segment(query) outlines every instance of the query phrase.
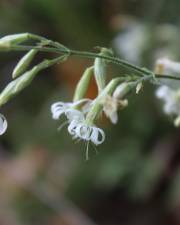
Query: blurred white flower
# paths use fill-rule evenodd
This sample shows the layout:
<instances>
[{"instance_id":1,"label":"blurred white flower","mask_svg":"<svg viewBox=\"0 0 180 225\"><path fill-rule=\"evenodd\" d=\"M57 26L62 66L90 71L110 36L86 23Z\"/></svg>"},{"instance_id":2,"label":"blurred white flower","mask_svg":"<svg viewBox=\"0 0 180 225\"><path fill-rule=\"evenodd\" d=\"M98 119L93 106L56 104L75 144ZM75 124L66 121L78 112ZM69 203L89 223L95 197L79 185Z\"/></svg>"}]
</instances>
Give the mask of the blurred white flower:
<instances>
[{"instance_id":1,"label":"blurred white flower","mask_svg":"<svg viewBox=\"0 0 180 225\"><path fill-rule=\"evenodd\" d=\"M155 64L155 73L158 74L162 74L169 75L173 77L174 76L179 76L180 78L180 62L173 61L169 59L164 57L157 60ZM166 85L174 89L176 89L180 88L180 83L174 80L166 79L160 79L160 83L161 82Z\"/></svg>"},{"instance_id":2,"label":"blurred white flower","mask_svg":"<svg viewBox=\"0 0 180 225\"><path fill-rule=\"evenodd\" d=\"M165 113L169 115L173 115L176 116L175 122L176 126L178 124L177 119L180 115L180 89L176 90L174 90L171 88L167 86L161 86L157 89L156 94L157 98L162 99L164 101L164 105L163 109Z\"/></svg>"},{"instance_id":3,"label":"blurred white flower","mask_svg":"<svg viewBox=\"0 0 180 225\"><path fill-rule=\"evenodd\" d=\"M156 25L158 26L153 27L153 33L151 32L151 36L153 34L154 42L155 44L153 52L153 61L159 58L161 58L165 56L174 57L179 55L179 47L178 49L179 43L179 30L178 26L171 24L167 23L164 23L160 24Z\"/></svg>"},{"instance_id":4,"label":"blurred white flower","mask_svg":"<svg viewBox=\"0 0 180 225\"><path fill-rule=\"evenodd\" d=\"M130 22L126 24L126 27L124 27L124 31L121 32L117 35L113 41L113 43L115 48L121 56L132 63L136 64L140 64L141 60L142 54L146 46L148 38L149 33L148 33L147 29L144 25L140 23L135 20L128 21Z\"/></svg>"},{"instance_id":5,"label":"blurred white flower","mask_svg":"<svg viewBox=\"0 0 180 225\"><path fill-rule=\"evenodd\" d=\"M5 119L4 115L0 114L0 135L2 135L6 132L8 124L6 118Z\"/></svg>"}]
</instances>

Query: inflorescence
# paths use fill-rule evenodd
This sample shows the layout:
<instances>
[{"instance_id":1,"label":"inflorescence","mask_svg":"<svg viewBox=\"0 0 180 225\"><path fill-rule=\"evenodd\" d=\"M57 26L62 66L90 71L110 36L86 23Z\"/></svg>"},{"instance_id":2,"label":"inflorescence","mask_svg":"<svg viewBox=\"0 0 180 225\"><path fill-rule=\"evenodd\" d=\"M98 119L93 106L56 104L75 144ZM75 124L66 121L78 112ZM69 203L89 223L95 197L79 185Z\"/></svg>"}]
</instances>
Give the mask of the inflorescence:
<instances>
[{"instance_id":1,"label":"inflorescence","mask_svg":"<svg viewBox=\"0 0 180 225\"><path fill-rule=\"evenodd\" d=\"M175 126L180 126L180 92L179 83L175 80L180 80L180 63L171 60L167 58L157 59L155 66L155 70L151 71L145 68L138 67L114 56L112 50L105 48L99 48L100 53L78 51L72 50L59 43L34 34L23 33L21 34L9 35L0 39L0 51L27 51L27 53L23 56L14 69L12 75L13 80L4 88L0 95L0 106L3 105L29 85L35 77L40 71L57 63L65 61L71 56L84 57L92 59L93 63L91 67L86 68L75 88L73 100L67 103L60 101L52 104L51 108L52 118L58 121L64 114L68 127L68 131L72 138L89 142L95 145L99 145L103 143L105 139L105 133L101 128L97 127L96 122L103 113L115 125L118 121L118 111L128 106L127 95L132 91L138 94L144 86L144 83L148 81L158 86L156 93L157 98L162 99L164 103L164 112L169 115L173 115ZM110 63L127 69L127 74L115 77L108 81L108 76L107 68ZM46 59L41 62L30 69L28 69L34 58L40 51L52 53L59 55L51 59ZM87 100L86 95L90 82L94 76L98 91L96 98ZM7 122L4 116L0 113L0 135L4 134L7 128Z\"/></svg>"}]
</instances>

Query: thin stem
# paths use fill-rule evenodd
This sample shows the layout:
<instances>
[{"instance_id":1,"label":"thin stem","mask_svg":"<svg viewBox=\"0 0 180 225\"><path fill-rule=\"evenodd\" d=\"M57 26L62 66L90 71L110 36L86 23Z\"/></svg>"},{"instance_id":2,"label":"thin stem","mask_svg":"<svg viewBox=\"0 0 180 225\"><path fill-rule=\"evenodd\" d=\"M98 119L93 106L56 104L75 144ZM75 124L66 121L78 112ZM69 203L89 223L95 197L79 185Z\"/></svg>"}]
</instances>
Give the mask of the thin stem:
<instances>
[{"instance_id":1,"label":"thin stem","mask_svg":"<svg viewBox=\"0 0 180 225\"><path fill-rule=\"evenodd\" d=\"M163 75L159 74L155 74L155 77L159 79L169 79L176 80L180 80L180 77L168 75L164 75L163 73Z\"/></svg>"},{"instance_id":2,"label":"thin stem","mask_svg":"<svg viewBox=\"0 0 180 225\"><path fill-rule=\"evenodd\" d=\"M82 57L94 59L95 58L101 58L106 60L114 64L120 65L125 67L131 70L136 71L136 72L141 74L141 75L145 74L147 75L151 73L151 72L147 70L136 66L127 62L127 61L119 59L120 58L108 56L102 55L95 53L84 51L82 51L70 50L71 55L81 56Z\"/></svg>"},{"instance_id":3,"label":"thin stem","mask_svg":"<svg viewBox=\"0 0 180 225\"><path fill-rule=\"evenodd\" d=\"M83 58L87 58L91 59L100 58L104 59L114 64L120 65L126 68L134 71L140 74L141 75L147 75L151 74L151 71L136 66L127 62L127 61L119 59L120 58L114 57L101 55L97 53L95 53L84 51L70 50L72 49L57 47L56 45L56 48L49 47L35 46L17 45L12 46L7 50L10 51L12 50L17 51L25 51L33 49L36 49L43 52L49 52L59 54L66 54L83 57Z\"/></svg>"},{"instance_id":4,"label":"thin stem","mask_svg":"<svg viewBox=\"0 0 180 225\"><path fill-rule=\"evenodd\" d=\"M60 53L65 54L63 53L68 53L68 51L66 50L61 50L61 51L57 48L48 47L40 46L33 46L17 45L11 45L8 49L7 51L28 51L32 49L37 49L38 51L45 52L60 54ZM2 50L3 52L3 49Z\"/></svg>"},{"instance_id":5,"label":"thin stem","mask_svg":"<svg viewBox=\"0 0 180 225\"><path fill-rule=\"evenodd\" d=\"M57 42L49 41L52 42L54 47L35 46L17 45L11 45L8 49L8 51L12 51L10 50L17 51L27 51L33 49L37 49L38 51L45 52L53 53L58 54L65 54L73 56L78 56L83 58L87 58L91 59L100 58L104 59L114 64L116 64L124 67L131 70L132 71L136 72L138 76L151 75L153 74L153 72L145 68L145 69L132 64L124 60L122 60L116 57L106 56L91 52L83 51L72 50L65 47L65 46L61 48L61 44L60 44ZM154 74L156 78L161 79L165 79L180 80L180 77L177 77L168 75ZM41 38L37 36L39 38L39 39Z\"/></svg>"}]
</instances>

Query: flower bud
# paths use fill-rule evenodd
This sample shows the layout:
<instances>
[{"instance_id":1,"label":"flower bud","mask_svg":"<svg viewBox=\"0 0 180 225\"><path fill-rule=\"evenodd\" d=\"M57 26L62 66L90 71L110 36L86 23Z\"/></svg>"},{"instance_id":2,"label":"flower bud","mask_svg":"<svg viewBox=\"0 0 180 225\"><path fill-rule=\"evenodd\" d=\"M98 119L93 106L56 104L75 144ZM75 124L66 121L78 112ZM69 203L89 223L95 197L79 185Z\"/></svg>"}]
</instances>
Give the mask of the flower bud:
<instances>
[{"instance_id":1,"label":"flower bud","mask_svg":"<svg viewBox=\"0 0 180 225\"><path fill-rule=\"evenodd\" d=\"M98 87L98 91L101 92L104 88L106 84L107 74L107 60L100 58L96 58L94 64L94 71L96 82ZM100 56L108 56L112 55L112 51L108 49L104 48L102 48L101 51Z\"/></svg>"},{"instance_id":2,"label":"flower bud","mask_svg":"<svg viewBox=\"0 0 180 225\"><path fill-rule=\"evenodd\" d=\"M84 98L85 95L87 91L90 81L91 78L93 74L94 67L93 66L88 68L87 68L83 74L76 87L75 93L74 96L74 101L77 101L83 98Z\"/></svg>"},{"instance_id":3,"label":"flower bud","mask_svg":"<svg viewBox=\"0 0 180 225\"><path fill-rule=\"evenodd\" d=\"M136 89L136 94L140 94L139 93L143 87L143 83L141 82L137 84Z\"/></svg>"},{"instance_id":4,"label":"flower bud","mask_svg":"<svg viewBox=\"0 0 180 225\"><path fill-rule=\"evenodd\" d=\"M8 101L14 96L17 94L27 86L29 85L35 76L39 71L40 69L42 69L37 66L30 70L25 73L20 77L13 81L9 83L1 93L0 96L0 106L4 104Z\"/></svg>"},{"instance_id":5,"label":"flower bud","mask_svg":"<svg viewBox=\"0 0 180 225\"><path fill-rule=\"evenodd\" d=\"M33 49L31 50L21 58L21 59L18 63L13 71L12 77L15 78L19 76L20 75L25 72L25 71L28 67L32 61L35 55L38 51L35 49Z\"/></svg>"},{"instance_id":6,"label":"flower bud","mask_svg":"<svg viewBox=\"0 0 180 225\"><path fill-rule=\"evenodd\" d=\"M0 39L0 51L9 51L12 44L19 44L23 42L28 40L29 38L29 34L27 33L22 33L20 34L8 35Z\"/></svg>"},{"instance_id":7,"label":"flower bud","mask_svg":"<svg viewBox=\"0 0 180 225\"><path fill-rule=\"evenodd\" d=\"M67 59L68 56L67 55L63 55L61 56L51 60L46 60L48 59L43 60L42 62L35 66L30 70L24 73L24 74L17 78L13 81L9 83L1 93L0 96L0 106L4 104L9 100L15 95L17 94L27 86L29 85L38 72L55 64L56 63L61 62Z\"/></svg>"},{"instance_id":8,"label":"flower bud","mask_svg":"<svg viewBox=\"0 0 180 225\"><path fill-rule=\"evenodd\" d=\"M114 98L121 99L131 90L131 84L127 82L123 82L125 83L122 83L118 86L117 87L114 92L113 95Z\"/></svg>"},{"instance_id":9,"label":"flower bud","mask_svg":"<svg viewBox=\"0 0 180 225\"><path fill-rule=\"evenodd\" d=\"M18 44L19 44L23 42L28 40L29 38L29 34L27 33L20 33L22 34L18 34L8 35L0 39L0 45L4 45L3 44L5 45Z\"/></svg>"}]
</instances>

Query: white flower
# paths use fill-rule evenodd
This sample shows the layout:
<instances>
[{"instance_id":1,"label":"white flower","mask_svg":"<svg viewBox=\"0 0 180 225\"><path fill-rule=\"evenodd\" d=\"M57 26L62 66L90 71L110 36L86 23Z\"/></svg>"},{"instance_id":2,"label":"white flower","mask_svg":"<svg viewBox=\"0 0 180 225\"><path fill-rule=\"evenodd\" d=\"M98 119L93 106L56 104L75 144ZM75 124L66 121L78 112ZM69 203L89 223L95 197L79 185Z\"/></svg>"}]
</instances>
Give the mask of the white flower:
<instances>
[{"instance_id":1,"label":"white flower","mask_svg":"<svg viewBox=\"0 0 180 225\"><path fill-rule=\"evenodd\" d=\"M131 87L131 83L129 82L124 82L117 86L112 95L113 96L108 95L108 94L103 97L102 100L103 110L106 116L110 119L113 124L116 124L118 121L118 112L117 114L118 109L122 109L128 105L128 101L127 99L123 99L126 94L130 91Z\"/></svg>"},{"instance_id":2,"label":"white flower","mask_svg":"<svg viewBox=\"0 0 180 225\"><path fill-rule=\"evenodd\" d=\"M140 64L141 60L142 54L146 46L148 38L148 31L146 27L138 22L129 20L122 31L116 36L113 42L115 48L122 57L131 62L135 64Z\"/></svg>"},{"instance_id":3,"label":"white flower","mask_svg":"<svg viewBox=\"0 0 180 225\"><path fill-rule=\"evenodd\" d=\"M109 95L105 96L105 97L102 102L103 106L103 110L106 116L110 119L113 124L116 124L118 121L118 109L120 109L125 107L129 104L128 103L127 99L120 99L113 97L115 96L111 97L110 95Z\"/></svg>"},{"instance_id":4,"label":"white flower","mask_svg":"<svg viewBox=\"0 0 180 225\"><path fill-rule=\"evenodd\" d=\"M167 86L161 86L157 89L156 94L157 98L162 99L164 102L164 108L163 108L165 113L169 115L176 115L176 116L180 115L180 89L176 90L173 89Z\"/></svg>"},{"instance_id":5,"label":"white flower","mask_svg":"<svg viewBox=\"0 0 180 225\"><path fill-rule=\"evenodd\" d=\"M163 74L173 76L179 76L180 78L180 63L175 61L173 61L167 58L161 58L157 60L155 66L155 73L158 74ZM180 86L179 82L173 80L165 79L160 79L161 82L166 85L174 89L176 89L180 88Z\"/></svg>"},{"instance_id":6,"label":"white flower","mask_svg":"<svg viewBox=\"0 0 180 225\"><path fill-rule=\"evenodd\" d=\"M68 110L72 109L77 106L83 103L91 101L88 99L81 99L81 100L74 102L66 102L68 103L62 102L57 102L53 104L52 104L51 108L52 116L53 119L57 120L59 119L61 115L65 114Z\"/></svg>"},{"instance_id":7,"label":"white flower","mask_svg":"<svg viewBox=\"0 0 180 225\"><path fill-rule=\"evenodd\" d=\"M172 73L180 73L180 63L178 62L173 61L167 58L161 58L157 60L156 63L156 69L160 74L165 72L169 73L167 72Z\"/></svg>"},{"instance_id":8,"label":"white flower","mask_svg":"<svg viewBox=\"0 0 180 225\"><path fill-rule=\"evenodd\" d=\"M59 102L55 103L51 106L51 110L53 118L54 119L58 120L63 113L67 118L67 122L65 124L69 123L68 128L68 132L72 135L74 139L79 139L87 141L90 141L96 145L103 143L105 139L105 135L103 130L95 126L87 124L86 122L85 115L87 111L91 106L92 101L88 99L83 99L72 103L68 102L70 103ZM83 106L81 111L73 107L85 102L86 102L85 107Z\"/></svg>"},{"instance_id":9,"label":"white flower","mask_svg":"<svg viewBox=\"0 0 180 225\"><path fill-rule=\"evenodd\" d=\"M82 117L82 115L77 118L78 119L73 119L70 123L68 127L68 131L73 137L74 138L78 138L86 141L90 141L96 145L102 144L104 142L105 138L105 134L103 130L95 126L90 125L86 124L85 118Z\"/></svg>"},{"instance_id":10,"label":"white flower","mask_svg":"<svg viewBox=\"0 0 180 225\"><path fill-rule=\"evenodd\" d=\"M1 114L0 115L0 135L3 135L7 129L7 125L8 126L6 118Z\"/></svg>"}]
</instances>

